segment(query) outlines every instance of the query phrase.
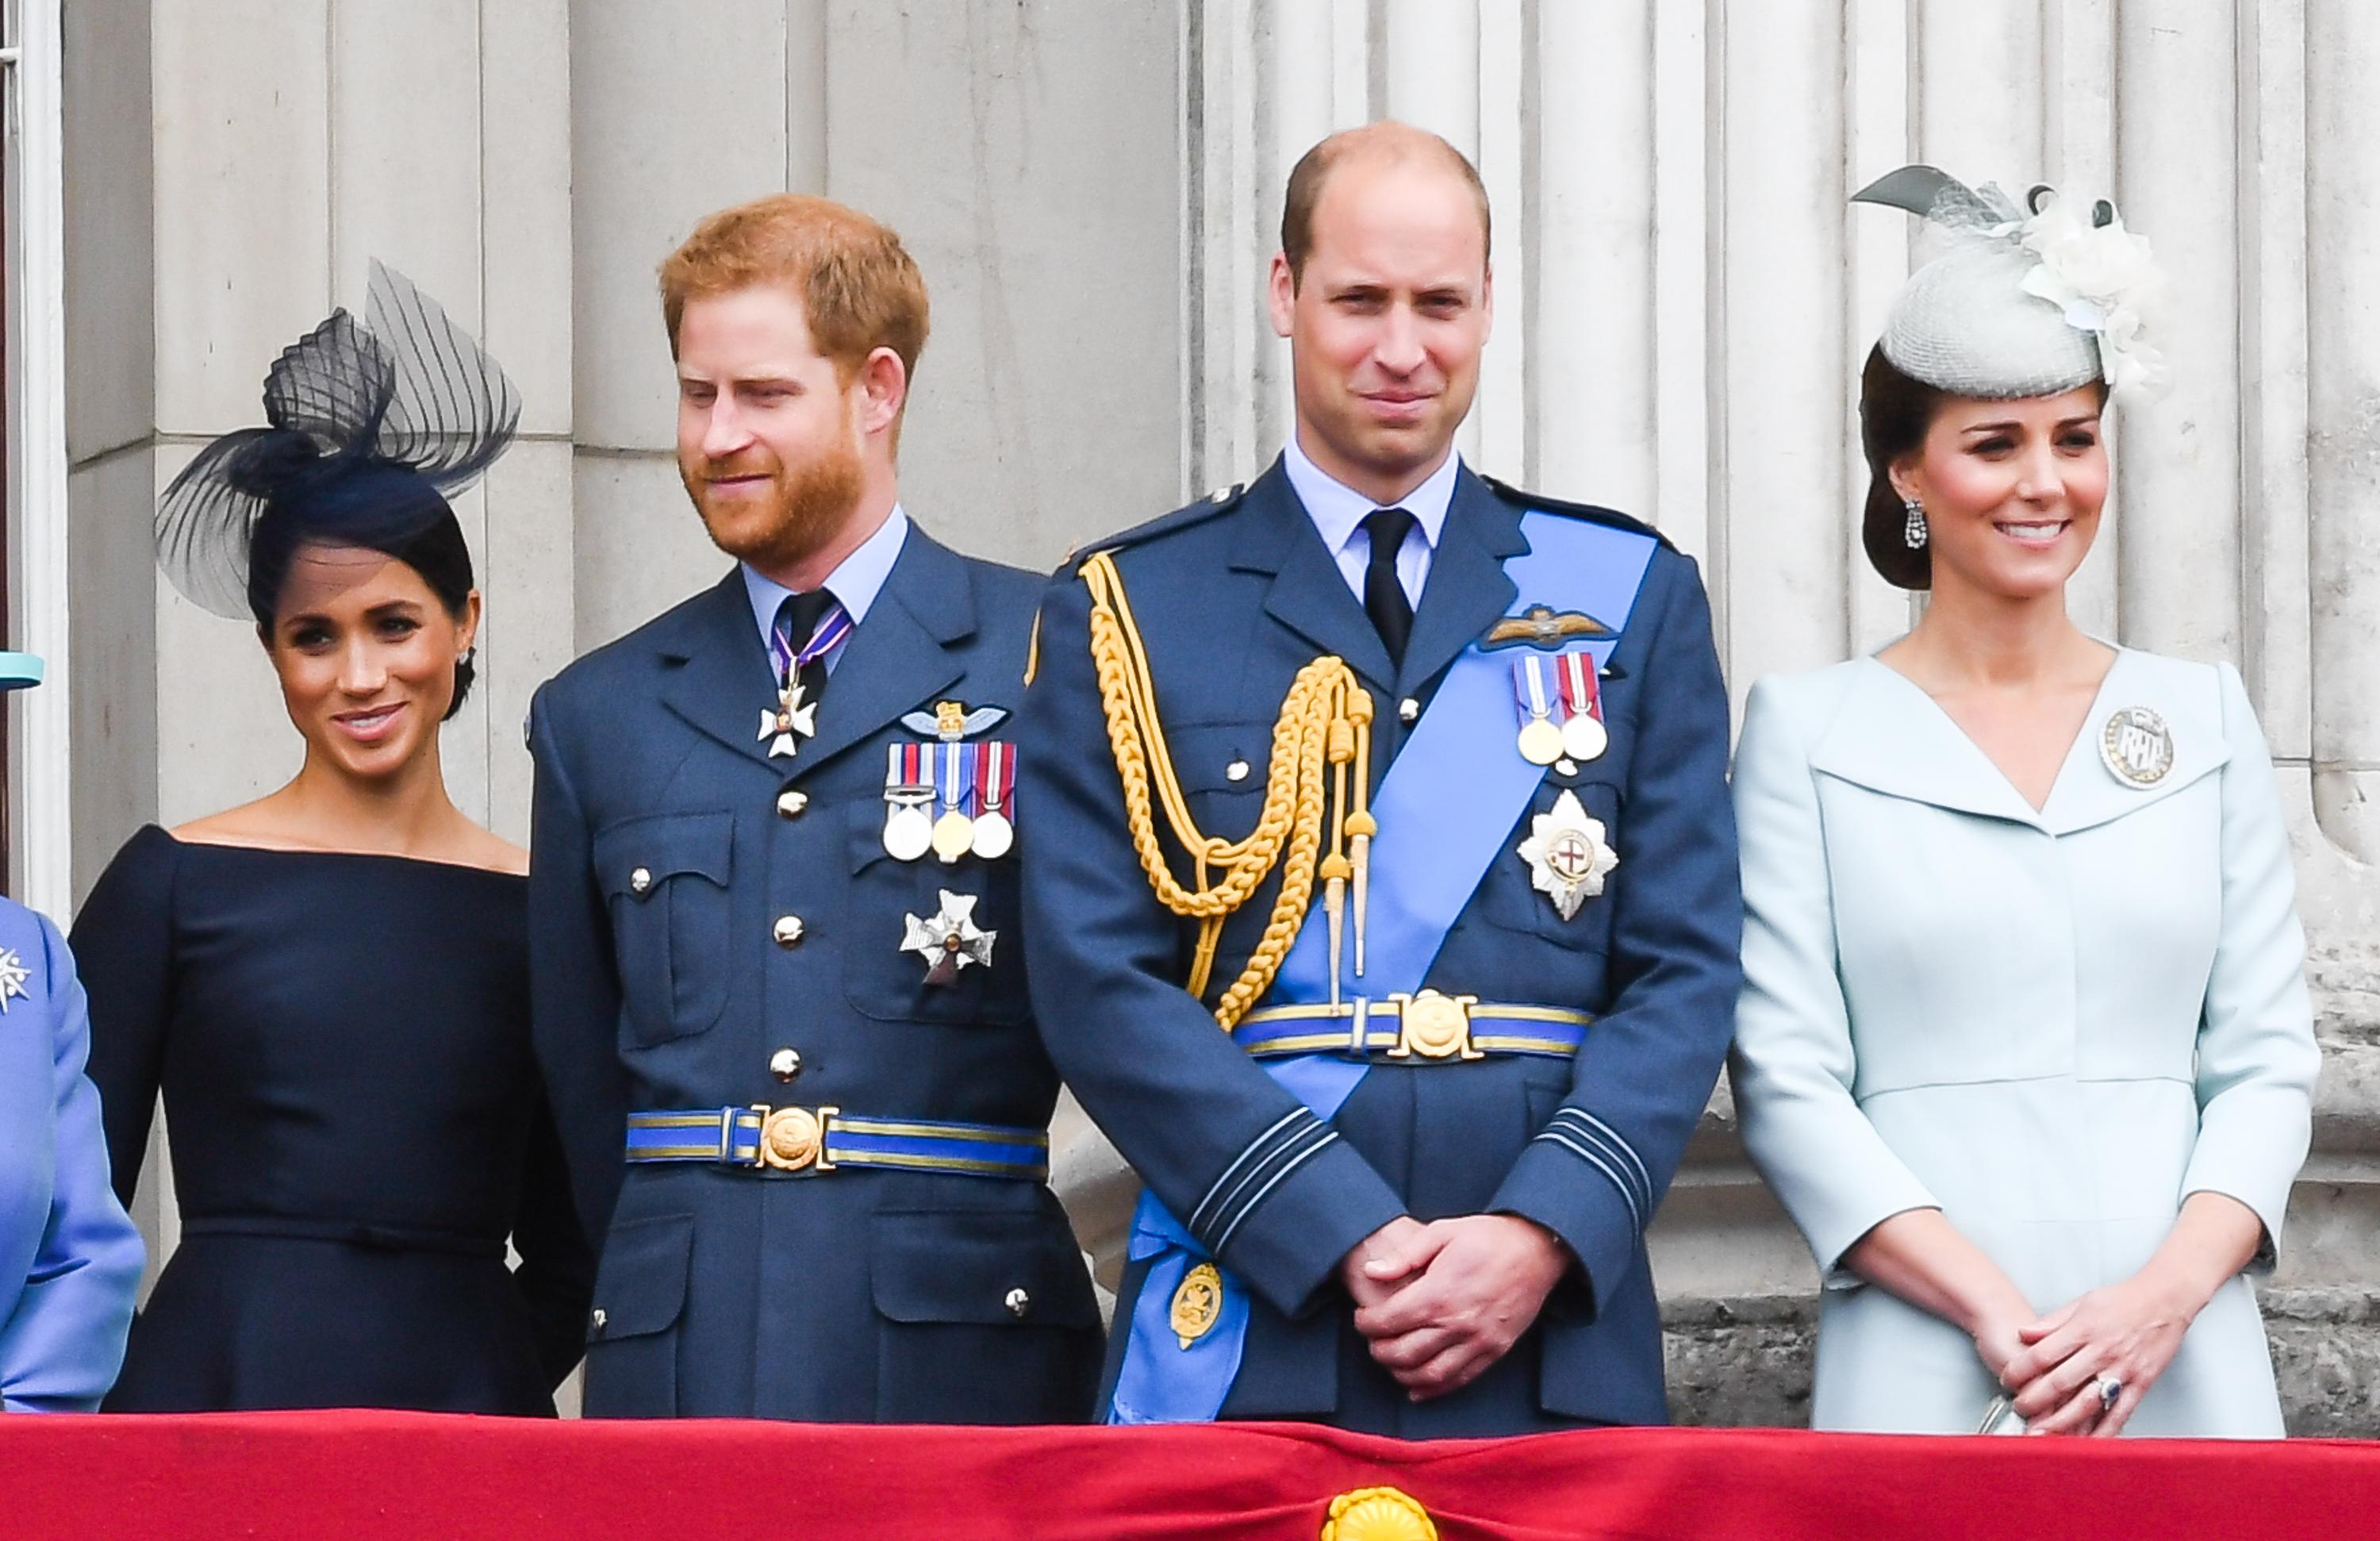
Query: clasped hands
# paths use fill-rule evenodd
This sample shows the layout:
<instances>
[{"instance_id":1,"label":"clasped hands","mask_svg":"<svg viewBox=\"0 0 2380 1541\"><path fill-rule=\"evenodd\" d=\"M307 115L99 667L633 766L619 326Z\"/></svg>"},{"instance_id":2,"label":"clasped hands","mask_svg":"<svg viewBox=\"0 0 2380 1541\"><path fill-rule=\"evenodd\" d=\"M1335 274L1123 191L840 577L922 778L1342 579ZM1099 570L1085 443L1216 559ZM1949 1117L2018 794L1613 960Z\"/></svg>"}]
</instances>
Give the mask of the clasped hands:
<instances>
[{"instance_id":1,"label":"clasped hands","mask_svg":"<svg viewBox=\"0 0 2380 1541\"><path fill-rule=\"evenodd\" d=\"M1989 1325L1977 1334L1978 1352L2007 1391L2029 1433L2114 1436L2123 1427L2154 1381L2171 1362L2192 1318L2183 1303L2148 1280L2137 1277L2091 1292L2038 1320ZM2119 1388L2112 1402L2101 1396L2103 1381Z\"/></svg>"},{"instance_id":2,"label":"clasped hands","mask_svg":"<svg viewBox=\"0 0 2380 1541\"><path fill-rule=\"evenodd\" d=\"M1356 1305L1354 1323L1368 1341L1372 1355L1418 1402L1447 1394L1473 1381L1497 1362L1525 1332L1572 1261L1566 1246L1547 1229L1517 1216L1495 1214L1455 1217L1425 1223L1402 1216L1353 1248L1340 1265L1341 1280Z\"/></svg>"}]
</instances>

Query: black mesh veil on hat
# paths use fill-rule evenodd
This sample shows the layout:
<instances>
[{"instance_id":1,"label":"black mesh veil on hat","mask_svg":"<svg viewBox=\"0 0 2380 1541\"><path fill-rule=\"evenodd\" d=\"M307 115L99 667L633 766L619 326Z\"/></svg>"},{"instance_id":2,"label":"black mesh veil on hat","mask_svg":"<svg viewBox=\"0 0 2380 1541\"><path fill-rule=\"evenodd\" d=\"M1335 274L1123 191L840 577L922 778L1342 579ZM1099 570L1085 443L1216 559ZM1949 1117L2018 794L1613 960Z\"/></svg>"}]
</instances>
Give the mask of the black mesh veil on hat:
<instances>
[{"instance_id":1,"label":"black mesh veil on hat","mask_svg":"<svg viewBox=\"0 0 2380 1541\"><path fill-rule=\"evenodd\" d=\"M283 352L263 382L264 427L239 430L214 440L177 476L160 499L155 534L159 564L179 591L208 610L235 618L270 608L273 596L251 599L250 573L282 567L260 558L311 542L391 549L452 515L447 499L479 478L511 443L522 409L518 393L497 363L408 279L374 261L363 324L342 308Z\"/></svg>"}]
</instances>

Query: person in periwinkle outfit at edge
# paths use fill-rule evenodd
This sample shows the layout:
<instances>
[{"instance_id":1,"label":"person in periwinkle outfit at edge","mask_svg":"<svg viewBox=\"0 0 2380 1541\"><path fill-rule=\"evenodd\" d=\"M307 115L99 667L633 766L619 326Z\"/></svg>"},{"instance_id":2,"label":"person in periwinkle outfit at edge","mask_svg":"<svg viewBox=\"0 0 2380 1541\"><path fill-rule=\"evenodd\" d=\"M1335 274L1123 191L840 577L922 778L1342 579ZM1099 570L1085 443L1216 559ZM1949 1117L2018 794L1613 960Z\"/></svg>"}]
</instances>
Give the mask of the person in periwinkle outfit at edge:
<instances>
[{"instance_id":1,"label":"person in periwinkle outfit at edge","mask_svg":"<svg viewBox=\"0 0 2380 1541\"><path fill-rule=\"evenodd\" d=\"M2250 1273L2270 1268L2290 1187L2307 1150L2317 1064L2282 810L2266 747L2235 669L2156 656L2096 641L2068 617L2065 588L2096 534L2108 481L2101 408L2162 375L2151 340L2161 278L2113 210L2034 189L2024 209L1925 167L1906 167L1858 196L1927 217L1951 238L1899 297L1862 382L1864 443L1874 479L1863 530L1869 558L1889 582L1933 595L1913 630L1874 657L1760 682L1751 692L1734 773L1748 918L1733 1081L1748 1152L1807 1237L1824 1275L1812 1423L1845 1430L2279 1437L2284 1426Z\"/></svg>"},{"instance_id":2,"label":"person in periwinkle outfit at edge","mask_svg":"<svg viewBox=\"0 0 2380 1541\"><path fill-rule=\"evenodd\" d=\"M265 381L266 427L217 439L167 489L157 517L160 562L184 595L221 614L252 618L306 748L297 778L263 799L179 828L139 831L103 874L73 929L91 986L93 1058L119 1196L133 1193L161 1086L183 1233L138 1323L108 1409L138 1412L349 1405L552 1415L552 1391L577 1362L592 1272L529 1046L525 853L474 824L450 802L441 772L440 731L470 687L480 601L451 497L509 443L520 404L503 371L406 279L374 264L366 326L339 310L281 355Z\"/></svg>"},{"instance_id":3,"label":"person in periwinkle outfit at edge","mask_svg":"<svg viewBox=\"0 0 2380 1541\"><path fill-rule=\"evenodd\" d=\"M145 1258L140 1239L110 1185L98 1094L85 1072L89 1033L85 997L67 942L47 916L0 897L0 1405L9 1412L91 1411L117 1375ZM0 651L0 693L40 684L42 661L30 654Z\"/></svg>"}]
</instances>

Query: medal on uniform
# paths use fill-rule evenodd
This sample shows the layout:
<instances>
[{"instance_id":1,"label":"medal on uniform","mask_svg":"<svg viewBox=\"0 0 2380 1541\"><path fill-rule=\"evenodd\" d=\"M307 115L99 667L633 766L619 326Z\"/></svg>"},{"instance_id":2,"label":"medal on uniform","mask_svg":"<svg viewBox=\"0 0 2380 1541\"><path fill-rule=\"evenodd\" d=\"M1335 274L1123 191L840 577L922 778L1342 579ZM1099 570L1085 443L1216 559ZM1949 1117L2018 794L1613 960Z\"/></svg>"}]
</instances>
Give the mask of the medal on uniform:
<instances>
[{"instance_id":1,"label":"medal on uniform","mask_svg":"<svg viewBox=\"0 0 2380 1541\"><path fill-rule=\"evenodd\" d=\"M975 854L987 859L998 859L1013 847L1014 835L1011 813L1015 770L1014 744L992 739L975 746L978 759L977 775L980 811L973 821L972 843Z\"/></svg>"},{"instance_id":2,"label":"medal on uniform","mask_svg":"<svg viewBox=\"0 0 2380 1541\"><path fill-rule=\"evenodd\" d=\"M998 932L978 928L972 917L978 897L940 890L940 910L929 919L905 914L905 931L902 950L917 953L929 965L924 983L943 988L954 984L961 970L971 964L989 966Z\"/></svg>"},{"instance_id":3,"label":"medal on uniform","mask_svg":"<svg viewBox=\"0 0 2380 1541\"><path fill-rule=\"evenodd\" d=\"M10 1001L29 998L28 985L30 976L30 970L14 948L0 949L0 1014L6 1014Z\"/></svg>"},{"instance_id":4,"label":"medal on uniform","mask_svg":"<svg viewBox=\"0 0 2380 1541\"><path fill-rule=\"evenodd\" d=\"M1534 890L1547 894L1564 921L1573 918L1585 898L1603 893L1607 875L1617 868L1619 857L1607 842L1607 831L1602 822L1587 815L1575 792L1564 788L1550 813L1534 817L1531 834L1517 846L1517 854L1530 865Z\"/></svg>"},{"instance_id":5,"label":"medal on uniform","mask_svg":"<svg viewBox=\"0 0 2380 1541\"><path fill-rule=\"evenodd\" d=\"M815 736L817 703L804 701L805 689L797 678L794 678L779 694L780 707L775 710L761 710L759 740L769 743L769 757L793 758L797 753L797 736Z\"/></svg>"},{"instance_id":6,"label":"medal on uniform","mask_svg":"<svg viewBox=\"0 0 2380 1541\"><path fill-rule=\"evenodd\" d=\"M943 864L953 864L973 847L974 821L969 809L973 793L974 759L968 746L953 742L927 746L938 763L938 791L942 810L931 828L931 848Z\"/></svg>"},{"instance_id":7,"label":"medal on uniform","mask_svg":"<svg viewBox=\"0 0 2380 1541\"><path fill-rule=\"evenodd\" d=\"M883 843L887 854L903 863L917 860L932 848L932 819L928 811L935 796L930 760L933 746L911 743L888 746L888 766L884 796L887 807Z\"/></svg>"},{"instance_id":8,"label":"medal on uniform","mask_svg":"<svg viewBox=\"0 0 2380 1541\"><path fill-rule=\"evenodd\" d=\"M1602 757L1609 746L1609 735L1601 718L1598 686L1592 656L1582 651L1561 654L1557 661L1560 693L1567 714L1561 727L1563 752L1570 758L1584 763Z\"/></svg>"},{"instance_id":9,"label":"medal on uniform","mask_svg":"<svg viewBox=\"0 0 2380 1541\"><path fill-rule=\"evenodd\" d=\"M2170 771L2176 758L2175 743L2169 727L2160 714L2145 707L2129 707L2119 710L2106 722L2099 739L2102 760L2111 774L2134 790L2153 787Z\"/></svg>"},{"instance_id":10,"label":"medal on uniform","mask_svg":"<svg viewBox=\"0 0 2380 1541\"><path fill-rule=\"evenodd\" d=\"M1518 752L1532 765L1549 766L1564 753L1561 729L1552 721L1552 710L1557 698L1546 677L1543 657L1531 651L1516 659L1512 665L1516 699L1524 719L1517 738Z\"/></svg>"},{"instance_id":11,"label":"medal on uniform","mask_svg":"<svg viewBox=\"0 0 2380 1541\"><path fill-rule=\"evenodd\" d=\"M818 702L805 700L806 690L798 676L809 664L820 660L849 636L855 625L848 612L836 604L807 642L796 651L791 650L788 639L772 626L769 636L770 653L780 682L777 710L761 711L758 740L767 744L770 758L795 758L800 739L816 735Z\"/></svg>"}]
</instances>

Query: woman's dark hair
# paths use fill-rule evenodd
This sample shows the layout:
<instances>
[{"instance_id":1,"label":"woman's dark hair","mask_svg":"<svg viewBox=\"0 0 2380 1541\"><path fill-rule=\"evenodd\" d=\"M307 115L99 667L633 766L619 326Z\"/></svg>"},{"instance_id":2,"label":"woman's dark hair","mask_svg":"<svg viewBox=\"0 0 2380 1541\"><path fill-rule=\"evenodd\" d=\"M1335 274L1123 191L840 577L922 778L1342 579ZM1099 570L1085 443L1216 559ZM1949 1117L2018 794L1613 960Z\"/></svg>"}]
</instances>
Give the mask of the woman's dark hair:
<instances>
[{"instance_id":1,"label":"woman's dark hair","mask_svg":"<svg viewBox=\"0 0 2380 1541\"><path fill-rule=\"evenodd\" d=\"M1862 524L1863 546L1873 566L1889 583L1907 590L1928 590L1931 581L1931 546L1912 550L1905 540L1907 511L1888 479L1891 464L1920 450L1934 420L1951 396L1906 374L1890 363L1879 346L1872 349L1862 374L1860 408L1862 445L1871 476Z\"/></svg>"},{"instance_id":2,"label":"woman's dark hair","mask_svg":"<svg viewBox=\"0 0 2380 1541\"><path fill-rule=\"evenodd\" d=\"M458 521L443 496L425 479L393 467L389 475L374 478L378 517L328 520L298 500L270 502L257 521L249 540L247 599L261 633L269 643L290 568L298 553L308 546L340 545L376 551L414 569L450 616L459 622L468 613L469 596L475 586L471 558ZM475 664L468 654L456 661L454 696L443 720L452 719L463 704L475 679Z\"/></svg>"},{"instance_id":3,"label":"woman's dark hair","mask_svg":"<svg viewBox=\"0 0 2380 1541\"><path fill-rule=\"evenodd\" d=\"M1907 509L1888 479L1891 464L1917 452L1942 409L1956 397L1901 372L1884 356L1880 345L1872 350L1863 371L1860 407L1863 449L1871 475L1862 524L1863 546L1874 568L1889 583L1903 589L1926 591L1931 586L1931 544L1912 550L1906 540ZM2095 383L2098 398L2103 406L2109 393L2103 380Z\"/></svg>"}]
</instances>

